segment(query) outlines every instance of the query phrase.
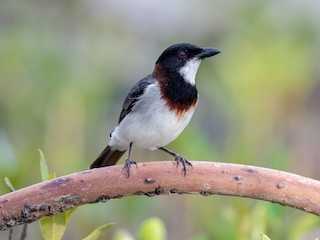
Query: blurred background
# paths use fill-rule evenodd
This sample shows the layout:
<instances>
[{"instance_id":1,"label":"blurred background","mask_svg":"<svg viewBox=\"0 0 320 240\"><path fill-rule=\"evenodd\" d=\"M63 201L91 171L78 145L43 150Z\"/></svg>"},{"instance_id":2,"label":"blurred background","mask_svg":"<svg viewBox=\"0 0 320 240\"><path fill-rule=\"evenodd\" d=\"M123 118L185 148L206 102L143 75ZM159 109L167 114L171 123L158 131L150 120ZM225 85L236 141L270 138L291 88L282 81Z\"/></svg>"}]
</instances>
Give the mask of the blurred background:
<instances>
[{"instance_id":1,"label":"blurred background","mask_svg":"<svg viewBox=\"0 0 320 240\"><path fill-rule=\"evenodd\" d=\"M201 96L198 108L189 126L169 148L192 160L229 162L254 165L283 170L318 179L320 175L320 2L309 0L303 1L211 0L189 1L111 1L107 0L79 1L1 1L0 13L0 195L9 191L2 180L5 176L10 178L15 188L18 189L41 181L38 148L44 152L50 171L55 171L58 176L85 170L107 144L109 134L116 125L123 100L134 83L152 71L156 60L165 48L174 43L189 42L205 47L215 47L223 52L202 64L197 75L197 85ZM313 239L320 236L320 221L318 217L293 209L261 201L222 196L186 196L173 195L149 198L144 196L128 197L97 204L79 207L72 216L64 239L81 239L103 223L113 222L117 224L103 236L108 240L123 228L136 239L138 226L146 219L152 216L160 217L166 225L168 239L258 239L261 231L273 239ZM139 162L169 159L167 155L157 152L133 149L133 158ZM37 221L29 225L27 239L42 239ZM6 239L7 232L0 232L0 239ZM22 228L16 227L15 234Z\"/></svg>"}]
</instances>

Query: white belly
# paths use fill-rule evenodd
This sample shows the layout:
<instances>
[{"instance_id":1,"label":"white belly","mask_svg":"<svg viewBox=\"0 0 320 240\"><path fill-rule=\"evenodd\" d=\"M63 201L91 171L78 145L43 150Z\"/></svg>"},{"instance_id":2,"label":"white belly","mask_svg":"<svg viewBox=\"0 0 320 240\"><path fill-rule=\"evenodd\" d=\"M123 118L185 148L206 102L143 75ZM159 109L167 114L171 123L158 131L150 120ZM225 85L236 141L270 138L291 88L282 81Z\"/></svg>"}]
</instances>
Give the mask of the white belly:
<instances>
[{"instance_id":1,"label":"white belly","mask_svg":"<svg viewBox=\"0 0 320 240\"><path fill-rule=\"evenodd\" d=\"M155 90L154 85L148 86L148 88L142 98L137 103L132 110L121 122L115 129L113 132L108 145L113 149L122 150L120 151L126 150L131 142L136 146L147 149L154 150L166 145L178 137L190 121L195 110L195 106L183 115L185 116L178 119L175 114L176 113L170 111L168 107L164 105L164 103L160 96Z\"/></svg>"}]
</instances>

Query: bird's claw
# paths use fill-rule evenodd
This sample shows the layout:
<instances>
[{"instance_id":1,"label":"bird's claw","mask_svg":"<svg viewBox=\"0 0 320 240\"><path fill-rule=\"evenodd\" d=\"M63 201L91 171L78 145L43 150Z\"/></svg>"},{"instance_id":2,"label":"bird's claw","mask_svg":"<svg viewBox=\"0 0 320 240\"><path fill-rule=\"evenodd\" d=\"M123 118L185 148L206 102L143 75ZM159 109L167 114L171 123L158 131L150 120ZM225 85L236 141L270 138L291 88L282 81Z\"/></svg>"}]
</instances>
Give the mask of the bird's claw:
<instances>
[{"instance_id":1,"label":"bird's claw","mask_svg":"<svg viewBox=\"0 0 320 240\"><path fill-rule=\"evenodd\" d=\"M191 163L186 159L179 155L176 155L175 157L175 161L177 165L176 167L178 167L181 161L183 168L183 173L185 177L186 175L186 166L189 165L193 170L193 167Z\"/></svg>"},{"instance_id":2,"label":"bird's claw","mask_svg":"<svg viewBox=\"0 0 320 240\"><path fill-rule=\"evenodd\" d=\"M137 165L136 161L131 161L130 159L126 159L125 162L125 163L121 171L123 171L126 167L127 169L127 178L129 178L130 174L131 165L134 164L136 167L137 169Z\"/></svg>"}]
</instances>

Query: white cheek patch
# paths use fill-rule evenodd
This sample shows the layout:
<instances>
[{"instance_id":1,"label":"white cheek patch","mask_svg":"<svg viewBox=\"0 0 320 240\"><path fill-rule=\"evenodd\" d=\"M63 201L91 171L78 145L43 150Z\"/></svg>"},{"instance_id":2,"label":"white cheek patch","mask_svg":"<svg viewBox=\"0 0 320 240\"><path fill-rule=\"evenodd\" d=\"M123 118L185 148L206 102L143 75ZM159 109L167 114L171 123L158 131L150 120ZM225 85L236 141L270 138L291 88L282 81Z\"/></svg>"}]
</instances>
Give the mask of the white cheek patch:
<instances>
[{"instance_id":1,"label":"white cheek patch","mask_svg":"<svg viewBox=\"0 0 320 240\"><path fill-rule=\"evenodd\" d=\"M193 85L195 85L195 78L199 67L202 60L194 58L186 62L185 66L183 67L179 70L179 74L188 82Z\"/></svg>"}]
</instances>

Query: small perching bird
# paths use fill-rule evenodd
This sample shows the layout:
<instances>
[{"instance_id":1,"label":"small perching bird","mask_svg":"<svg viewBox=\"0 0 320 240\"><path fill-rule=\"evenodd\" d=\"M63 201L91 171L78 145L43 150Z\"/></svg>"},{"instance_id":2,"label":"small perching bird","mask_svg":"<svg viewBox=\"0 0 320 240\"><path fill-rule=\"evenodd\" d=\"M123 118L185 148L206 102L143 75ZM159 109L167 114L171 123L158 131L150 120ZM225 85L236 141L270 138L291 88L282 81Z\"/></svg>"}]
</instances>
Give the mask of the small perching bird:
<instances>
[{"instance_id":1,"label":"small perching bird","mask_svg":"<svg viewBox=\"0 0 320 240\"><path fill-rule=\"evenodd\" d=\"M90 168L97 168L106 166L115 165L127 149L128 152L124 167L127 168L127 174L129 178L131 165L137 163L130 158L132 146L136 146L140 148L152 150L159 149L173 156L178 165L182 163L184 175L186 175L186 165L192 166L191 163L180 155L164 147L166 145L178 137L190 121L198 102L198 92L195 83L196 74L202 60L220 53L219 49L209 48L201 48L192 44L183 43L173 45L167 48L161 55L156 62L153 73L147 76L136 83L130 91L123 104L118 126L113 131L110 135L110 139L108 145L102 152L98 158L91 164Z\"/></svg>"}]
</instances>

